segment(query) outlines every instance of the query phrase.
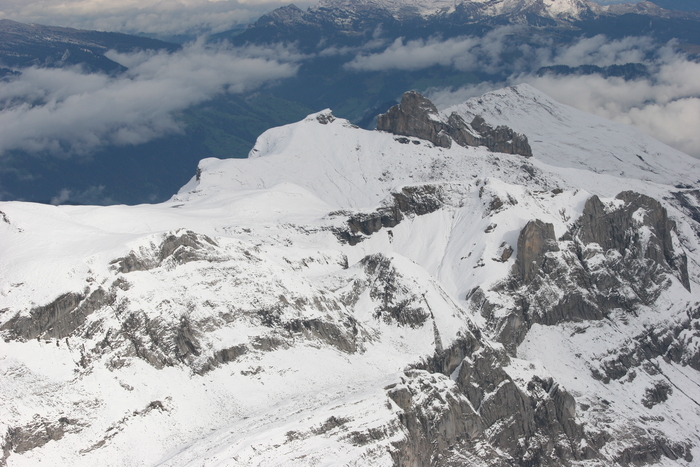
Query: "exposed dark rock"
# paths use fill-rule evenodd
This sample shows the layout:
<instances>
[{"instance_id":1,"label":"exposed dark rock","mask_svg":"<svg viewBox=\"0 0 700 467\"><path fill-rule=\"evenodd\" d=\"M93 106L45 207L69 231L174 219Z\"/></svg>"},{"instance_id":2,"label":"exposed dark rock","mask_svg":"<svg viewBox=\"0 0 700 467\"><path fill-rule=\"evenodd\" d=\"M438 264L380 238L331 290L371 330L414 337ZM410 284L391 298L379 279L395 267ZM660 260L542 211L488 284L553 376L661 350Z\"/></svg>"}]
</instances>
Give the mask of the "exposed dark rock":
<instances>
[{"instance_id":1,"label":"exposed dark rock","mask_svg":"<svg viewBox=\"0 0 700 467\"><path fill-rule=\"evenodd\" d=\"M117 435L124 430L128 422L136 417L142 417L151 413L155 410L162 412L169 412L170 408L166 404L159 400L150 401L142 410L134 410L115 422L110 427L106 429L102 439L94 443L90 446L79 451L80 455L85 454L100 448L104 446ZM170 399L170 397L166 397L166 401Z\"/></svg>"},{"instance_id":2,"label":"exposed dark rock","mask_svg":"<svg viewBox=\"0 0 700 467\"><path fill-rule=\"evenodd\" d=\"M322 113L318 114L316 118L318 122L324 125L331 123L335 121L335 117L329 112L325 113Z\"/></svg>"},{"instance_id":3,"label":"exposed dark rock","mask_svg":"<svg viewBox=\"0 0 700 467\"><path fill-rule=\"evenodd\" d=\"M505 352L466 339L445 352L455 355L467 353L461 362L454 383L444 374L418 369L407 370L401 384L395 384L386 388L388 397L400 408L398 415L407 435L403 441L395 444L397 451L392 454L397 466L436 466L463 465L477 445L479 452L488 452L488 465L565 465L574 460L601 458L592 441L588 439L581 425L576 422L576 404L573 396L551 379L534 378L527 386L527 392L520 389L502 368L510 362ZM429 367L441 366L452 373L455 369L452 364L439 364L445 360L438 352Z\"/></svg>"},{"instance_id":4,"label":"exposed dark rock","mask_svg":"<svg viewBox=\"0 0 700 467\"><path fill-rule=\"evenodd\" d=\"M389 390L387 395L403 410L397 415L405 430L406 436L404 440L395 444L396 450L392 454L395 464L400 467L437 465L437 459L450 448L456 444L459 439L476 437L484 428L480 419L467 399L449 379L443 375L419 370L409 370L403 383Z\"/></svg>"},{"instance_id":5,"label":"exposed dark rock","mask_svg":"<svg viewBox=\"0 0 700 467\"><path fill-rule=\"evenodd\" d=\"M615 462L625 466L631 465L636 466L658 463L663 457L673 460L683 459L687 462L693 462L692 446L688 443L673 442L665 437L660 435L655 437L645 437L636 441L635 445L624 449L616 458Z\"/></svg>"},{"instance_id":6,"label":"exposed dark rock","mask_svg":"<svg viewBox=\"0 0 700 467\"><path fill-rule=\"evenodd\" d=\"M281 338L274 336L256 336L251 340L251 344L254 349L264 352L268 352L279 348L283 348L289 344Z\"/></svg>"},{"instance_id":7,"label":"exposed dark rock","mask_svg":"<svg viewBox=\"0 0 700 467\"><path fill-rule=\"evenodd\" d=\"M0 330L7 331L7 336L11 339L17 339L50 338L61 339L70 335L78 328L85 323L87 316L114 300L103 288L99 288L89 293L80 294L74 293L68 293L60 296L50 304L32 309L27 316L23 316L19 313L3 325Z\"/></svg>"},{"instance_id":8,"label":"exposed dark rock","mask_svg":"<svg viewBox=\"0 0 700 467\"><path fill-rule=\"evenodd\" d=\"M443 196L440 187L436 185L423 185L419 186L407 186L402 188L400 192L390 193L394 199L394 204L400 212L405 214L422 215L428 214L436 211L443 206Z\"/></svg>"},{"instance_id":9,"label":"exposed dark rock","mask_svg":"<svg viewBox=\"0 0 700 467\"><path fill-rule=\"evenodd\" d=\"M413 366L413 368L425 370L434 373L441 373L447 375L452 374L459 365L463 362L465 358L471 355L483 346L480 340L480 336L476 327L472 332L462 333L456 341L446 349L436 350L434 354Z\"/></svg>"},{"instance_id":10,"label":"exposed dark rock","mask_svg":"<svg viewBox=\"0 0 700 467\"><path fill-rule=\"evenodd\" d=\"M122 273L127 273L135 271L143 271L148 270L154 268L151 262L141 258L131 251L125 257L114 260L110 263L116 265L117 270Z\"/></svg>"},{"instance_id":11,"label":"exposed dark rock","mask_svg":"<svg viewBox=\"0 0 700 467\"><path fill-rule=\"evenodd\" d=\"M416 328L423 326L430 316L429 311L424 308L424 300L422 296L418 296L401 281L401 275L396 269L389 258L381 254L374 254L360 260L371 283L369 293L370 297L379 304L374 313L375 317L389 323L395 322L400 325Z\"/></svg>"},{"instance_id":12,"label":"exposed dark rock","mask_svg":"<svg viewBox=\"0 0 700 467\"><path fill-rule=\"evenodd\" d=\"M448 124L449 128L448 132L459 145L464 146L486 146L490 151L504 153L522 155L526 157L532 157L532 151L526 136L515 132L507 126L499 126L494 128L490 125L479 115L475 116L470 125L468 127L463 119L454 112L448 119ZM469 133L468 129L470 127L477 135Z\"/></svg>"},{"instance_id":13,"label":"exposed dark rock","mask_svg":"<svg viewBox=\"0 0 700 467\"><path fill-rule=\"evenodd\" d=\"M661 374L660 370L653 360L658 357L662 357L666 360L700 371L700 327L700 308L693 308L682 318L665 326L650 327L640 334L632 338L629 342L601 360L599 368L592 369L597 378L605 382L612 380L618 380L633 372L639 367L649 375L654 376Z\"/></svg>"},{"instance_id":14,"label":"exposed dark rock","mask_svg":"<svg viewBox=\"0 0 700 467\"><path fill-rule=\"evenodd\" d=\"M509 245L503 241L499 248L497 257L493 260L500 262L507 262L510 258L514 252L513 248Z\"/></svg>"},{"instance_id":15,"label":"exposed dark rock","mask_svg":"<svg viewBox=\"0 0 700 467\"><path fill-rule=\"evenodd\" d=\"M325 434L331 431L348 423L352 419L347 418L331 416L322 424L318 427L311 430L316 435L320 435Z\"/></svg>"},{"instance_id":16,"label":"exposed dark rock","mask_svg":"<svg viewBox=\"0 0 700 467\"><path fill-rule=\"evenodd\" d=\"M413 136L430 141L437 146L449 148L452 142L446 131L446 126L441 120L437 109L431 101L414 91L410 91L403 94L400 104L391 108L384 114L378 115L377 129L398 135Z\"/></svg>"},{"instance_id":17,"label":"exposed dark rock","mask_svg":"<svg viewBox=\"0 0 700 467\"><path fill-rule=\"evenodd\" d=\"M166 234L161 242L154 251L143 252L139 253L132 251L125 257L116 259L111 262L119 272L124 273L149 270L161 266L164 261L169 260L177 264L183 264L193 261L209 259L212 248L218 246L216 242L208 236L187 230L180 230Z\"/></svg>"},{"instance_id":18,"label":"exposed dark rock","mask_svg":"<svg viewBox=\"0 0 700 467\"><path fill-rule=\"evenodd\" d=\"M542 266L545 260L546 253L550 252L559 251L559 249L554 232L553 224L545 223L539 220L529 221L519 234L517 245L517 258L514 266L523 282L526 284L530 283Z\"/></svg>"},{"instance_id":19,"label":"exposed dark rock","mask_svg":"<svg viewBox=\"0 0 700 467\"><path fill-rule=\"evenodd\" d=\"M369 213L360 213L352 215L348 220L348 229L335 231L336 236L342 241L354 245L360 242L367 236L377 232L383 228L392 228L399 224L406 215L424 215L438 210L443 204L443 196L439 186L433 185L423 185L419 186L405 186L398 192L391 193L392 198L389 204Z\"/></svg>"},{"instance_id":20,"label":"exposed dark rock","mask_svg":"<svg viewBox=\"0 0 700 467\"><path fill-rule=\"evenodd\" d=\"M631 255L640 260L647 259L675 273L686 289L690 290L687 268L687 259L684 253L675 251L672 240L676 228L675 223L669 219L666 209L655 199L635 192L627 191L619 194L616 198L625 202L621 208L608 211L597 196L593 196L587 201L578 224L579 228L577 233L583 244L597 243L606 251L612 249L627 257ZM650 239L642 241L640 227L647 227L651 232Z\"/></svg>"},{"instance_id":21,"label":"exposed dark rock","mask_svg":"<svg viewBox=\"0 0 700 467\"><path fill-rule=\"evenodd\" d=\"M552 325L568 321L599 320L608 316L612 310L624 310L634 316L637 306L654 304L661 292L670 286L670 276L675 276L689 289L686 254L674 246L675 224L669 220L665 209L654 199L632 192L622 192L616 198L622 202L608 208L595 195L587 201L582 215L560 241L556 240L553 227L538 220L528 222L519 235L516 259L510 279L495 285L494 291L512 296L514 305L505 313L499 311L499 318L493 318L496 305L489 303L484 294L476 292L470 295L471 307L489 321L490 333L513 354L533 323ZM605 370L614 376L615 372L626 373L612 368Z\"/></svg>"},{"instance_id":22,"label":"exposed dark rock","mask_svg":"<svg viewBox=\"0 0 700 467\"><path fill-rule=\"evenodd\" d=\"M400 104L391 108L384 114L378 115L377 129L397 135L417 137L431 142L439 147L450 148L453 141L461 146L486 146L490 151L522 155L528 157L533 155L526 136L516 133L510 128L503 126L493 127L485 122L481 116L475 116L470 125L456 113L452 113L445 122L432 102L415 91L410 91L403 94ZM409 143L407 139L396 139L403 144Z\"/></svg>"},{"instance_id":23,"label":"exposed dark rock","mask_svg":"<svg viewBox=\"0 0 700 467\"><path fill-rule=\"evenodd\" d=\"M293 334L301 334L306 340L320 340L344 352L351 353L358 351L358 345L356 341L356 337L358 333L357 324L353 319L345 323L344 329L331 322L318 319L300 319L284 323L284 328Z\"/></svg>"},{"instance_id":24,"label":"exposed dark rock","mask_svg":"<svg viewBox=\"0 0 700 467\"><path fill-rule=\"evenodd\" d=\"M178 262L182 263L198 259L190 251L203 249L206 245L216 247L216 242L206 235L200 234L187 230L183 232L182 231L171 233L165 236L160 248L159 259L162 261L171 256L175 256L178 260Z\"/></svg>"},{"instance_id":25,"label":"exposed dark rock","mask_svg":"<svg viewBox=\"0 0 700 467\"><path fill-rule=\"evenodd\" d=\"M225 364L234 361L239 358L239 357L248 353L248 348L245 344L241 344L235 346L217 351L214 355L214 359L217 364Z\"/></svg>"},{"instance_id":26,"label":"exposed dark rock","mask_svg":"<svg viewBox=\"0 0 700 467\"><path fill-rule=\"evenodd\" d=\"M413 400L412 392L404 385L397 386L396 384L392 384L384 389L387 390L387 395L403 410L410 410Z\"/></svg>"},{"instance_id":27,"label":"exposed dark rock","mask_svg":"<svg viewBox=\"0 0 700 467\"><path fill-rule=\"evenodd\" d=\"M166 366L173 366L177 360L174 355L170 355L170 350L177 347L174 341L175 330L167 325L160 319L151 319L142 311L128 312L124 317L120 329L115 332L106 335L100 346L104 349L121 347L124 343L124 349L120 358L133 356L143 359L156 368L160 369Z\"/></svg>"},{"instance_id":28,"label":"exposed dark rock","mask_svg":"<svg viewBox=\"0 0 700 467\"><path fill-rule=\"evenodd\" d=\"M672 193L679 209L690 217L696 223L691 225L697 236L700 238L700 190L687 190L689 191L674 192Z\"/></svg>"},{"instance_id":29,"label":"exposed dark rock","mask_svg":"<svg viewBox=\"0 0 700 467\"><path fill-rule=\"evenodd\" d=\"M55 421L50 421L41 417L37 414L30 424L23 426L9 427L2 442L2 448L3 454L0 460L0 465L6 465L7 458L13 453L20 454L42 446L51 441L61 440L66 433L75 433L82 430L83 425L76 420L65 417L61 417Z\"/></svg>"},{"instance_id":30,"label":"exposed dark rock","mask_svg":"<svg viewBox=\"0 0 700 467\"><path fill-rule=\"evenodd\" d=\"M355 446L364 446L393 436L396 431L395 427L391 425L387 425L379 428L371 428L360 431L352 431L345 439Z\"/></svg>"},{"instance_id":31,"label":"exposed dark rock","mask_svg":"<svg viewBox=\"0 0 700 467\"><path fill-rule=\"evenodd\" d=\"M184 362L193 356L196 357L201 354L199 342L188 318L184 316L180 318L180 324L175 329L173 339L175 356L179 361Z\"/></svg>"},{"instance_id":32,"label":"exposed dark rock","mask_svg":"<svg viewBox=\"0 0 700 467\"><path fill-rule=\"evenodd\" d=\"M651 408L656 405L665 402L670 394L672 394L673 390L670 384L664 380L660 380L655 382L653 386L645 390L645 394L642 400L642 404L647 408Z\"/></svg>"}]
</instances>

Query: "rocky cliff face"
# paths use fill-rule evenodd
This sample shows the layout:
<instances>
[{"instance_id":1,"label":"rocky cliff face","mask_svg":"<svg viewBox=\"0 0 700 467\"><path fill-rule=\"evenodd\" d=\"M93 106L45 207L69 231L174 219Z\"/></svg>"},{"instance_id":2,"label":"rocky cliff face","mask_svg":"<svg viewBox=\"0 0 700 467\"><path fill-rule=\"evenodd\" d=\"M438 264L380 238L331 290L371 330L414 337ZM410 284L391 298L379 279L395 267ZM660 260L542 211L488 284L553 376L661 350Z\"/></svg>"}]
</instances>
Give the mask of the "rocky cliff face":
<instances>
[{"instance_id":1,"label":"rocky cliff face","mask_svg":"<svg viewBox=\"0 0 700 467\"><path fill-rule=\"evenodd\" d=\"M517 257L508 281L498 284L495 291L513 295L513 305L503 318L494 319L498 306L489 302L480 290L470 296L473 305L481 310L482 315L490 319L499 339L511 350L520 344L529 326L535 323L553 325L568 321L600 320L606 318L615 310L623 310L632 315L639 306L652 306L663 291L671 286L670 277L675 277L686 289L690 289L686 256L680 247L674 222L669 221L666 209L657 201L647 196L632 192L622 192L616 198L617 202L605 206L596 195L587 200L581 216L559 240L555 238L553 225L538 220L530 221L520 232L517 245Z\"/></svg>"},{"instance_id":2,"label":"rocky cliff face","mask_svg":"<svg viewBox=\"0 0 700 467\"><path fill-rule=\"evenodd\" d=\"M442 371L415 369L407 371L401 383L387 387L388 396L400 409L399 417L408 434L407 439L397 445L398 451L394 457L398 466L458 465L466 461L471 465L554 465L601 458L593 442L576 421L576 405L574 397L550 378L543 380L535 376L522 388L501 368L509 364L508 355L489 346L472 345L468 353L458 366L443 367ZM464 349L465 341L474 341L475 337L467 337L458 346Z\"/></svg>"},{"instance_id":3,"label":"rocky cliff face","mask_svg":"<svg viewBox=\"0 0 700 467\"><path fill-rule=\"evenodd\" d=\"M397 226L406 216L425 215L436 211L442 207L445 201L443 191L439 185L424 185L420 186L404 187L399 191L391 193L391 197L387 199L383 206L370 213L358 213L349 217L347 221L347 228L337 229L336 234L340 240L347 242L351 245L355 245L369 236L384 228L391 228Z\"/></svg>"},{"instance_id":4,"label":"rocky cliff face","mask_svg":"<svg viewBox=\"0 0 700 467\"><path fill-rule=\"evenodd\" d=\"M526 157L532 157L532 151L525 135L518 134L504 126L493 127L485 122L482 117L476 116L469 125L456 113L450 114L446 119L440 115L433 103L415 91L409 91L403 95L400 104L391 108L387 113L378 116L377 130L386 131L397 135L412 136L427 140L440 147L449 148L453 141L460 146L485 146L495 152L522 155Z\"/></svg>"}]
</instances>

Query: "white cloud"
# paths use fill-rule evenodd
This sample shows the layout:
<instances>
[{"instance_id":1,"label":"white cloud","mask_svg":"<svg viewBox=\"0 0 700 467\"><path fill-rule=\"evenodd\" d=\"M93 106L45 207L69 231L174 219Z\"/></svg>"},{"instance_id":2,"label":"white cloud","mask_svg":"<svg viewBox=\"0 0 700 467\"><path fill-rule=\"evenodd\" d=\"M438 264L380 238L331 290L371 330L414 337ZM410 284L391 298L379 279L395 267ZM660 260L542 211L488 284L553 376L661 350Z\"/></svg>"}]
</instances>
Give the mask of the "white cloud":
<instances>
[{"instance_id":1,"label":"white cloud","mask_svg":"<svg viewBox=\"0 0 700 467\"><path fill-rule=\"evenodd\" d=\"M658 47L650 37L628 37L612 41L602 35L580 39L572 45L555 46L548 37L531 37L534 45L524 44L520 36L524 29L518 26L504 26L492 30L482 37L472 36L462 36L443 40L439 37L406 41L404 38L398 38L381 52L361 53L346 64L346 68L357 71L409 70L418 70L437 65L451 67L463 71L473 71L477 70L488 73L528 71L535 70L543 66L559 65L576 66L587 64L606 66L617 64L644 62L650 54L657 53Z\"/></svg>"},{"instance_id":2,"label":"white cloud","mask_svg":"<svg viewBox=\"0 0 700 467\"><path fill-rule=\"evenodd\" d=\"M700 64L675 51L673 42L661 47L648 37L628 37L612 41L602 35L580 39L572 44L555 45L543 38L534 45L523 45L516 35L518 27L509 26L496 29L483 37L461 37L444 40L437 38L407 41L401 38L379 52L359 54L345 66L354 71L416 70L435 66L451 67L458 70L505 74L509 78L497 83L486 82L455 89L432 89L428 96L441 108L507 85L527 82L559 101L597 115L636 126L660 140L689 154L700 158ZM536 75L541 67L559 65L574 67L585 65L608 66L642 62L651 76L643 79L629 80L598 75Z\"/></svg>"},{"instance_id":3,"label":"white cloud","mask_svg":"<svg viewBox=\"0 0 700 467\"><path fill-rule=\"evenodd\" d=\"M69 27L84 29L130 33L152 33L166 36L180 34L196 35L207 32L221 32L237 26L249 24L263 14L289 2L282 0L0 0L0 19L10 19L20 22ZM310 2L297 3L299 7Z\"/></svg>"},{"instance_id":4,"label":"white cloud","mask_svg":"<svg viewBox=\"0 0 700 467\"><path fill-rule=\"evenodd\" d=\"M111 58L129 66L129 71L124 76L112 77L100 74L83 74L80 69L53 69L33 68L25 69L19 78L0 84L0 152L15 149L68 156L88 153L101 145L112 144L123 145L143 143L168 133L180 131L180 127L172 113L208 99L221 92L239 93L253 89L267 82L293 76L299 67L293 63L248 55L250 51L221 46L213 48L204 46L201 42L188 45L176 53L141 53L128 55L111 53Z\"/></svg>"},{"instance_id":5,"label":"white cloud","mask_svg":"<svg viewBox=\"0 0 700 467\"><path fill-rule=\"evenodd\" d=\"M506 68L512 70L519 69L532 60L535 51L523 45L520 50L523 56L515 61L504 62L501 55L505 48L505 43L510 36L522 28L515 26L503 26L487 33L484 37L464 36L443 40L438 37L433 37L426 40L420 39L407 41L403 38L398 38L384 50L376 53L360 54L346 64L346 68L356 71L409 70L418 70L438 65L455 68L464 71L479 69L492 74Z\"/></svg>"},{"instance_id":6,"label":"white cloud","mask_svg":"<svg viewBox=\"0 0 700 467\"><path fill-rule=\"evenodd\" d=\"M570 47L551 51L551 56L541 64L565 64L572 66L594 63L603 65L622 64L636 57L636 62L645 64L649 73L648 77L632 80L615 77L606 78L598 74L586 75L537 75L531 72L513 73L506 81L495 83L482 83L457 89L432 89L426 94L441 108L507 85L527 83L546 93L558 101L596 115L635 126L663 142L696 157L700 156L700 64L673 50L673 44L659 48L646 38L632 38L604 43L600 37L582 40ZM596 42L602 46L595 47Z\"/></svg>"},{"instance_id":7,"label":"white cloud","mask_svg":"<svg viewBox=\"0 0 700 467\"><path fill-rule=\"evenodd\" d=\"M561 102L591 113L610 119L635 126L665 143L695 157L700 157L700 68L700 64L679 59L662 65L652 78L626 81L620 78L604 78L598 75L578 76L521 76L511 81L527 82Z\"/></svg>"},{"instance_id":8,"label":"white cloud","mask_svg":"<svg viewBox=\"0 0 700 467\"><path fill-rule=\"evenodd\" d=\"M582 38L572 45L563 46L555 48L549 62L541 65L558 65L577 66L587 64L602 66L608 66L616 64L637 63L645 61L648 54L659 48L651 37L636 37L632 36L610 41L605 35L598 35L591 38Z\"/></svg>"}]
</instances>

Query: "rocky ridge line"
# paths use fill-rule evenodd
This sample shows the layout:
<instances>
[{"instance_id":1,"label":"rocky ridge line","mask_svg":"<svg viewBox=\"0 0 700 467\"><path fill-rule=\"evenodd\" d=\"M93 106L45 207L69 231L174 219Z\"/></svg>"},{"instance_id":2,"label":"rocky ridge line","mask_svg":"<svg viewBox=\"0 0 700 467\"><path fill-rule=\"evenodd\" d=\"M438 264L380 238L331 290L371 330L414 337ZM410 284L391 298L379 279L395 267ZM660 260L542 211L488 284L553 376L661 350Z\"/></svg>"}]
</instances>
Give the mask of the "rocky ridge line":
<instances>
[{"instance_id":1,"label":"rocky ridge line","mask_svg":"<svg viewBox=\"0 0 700 467\"><path fill-rule=\"evenodd\" d=\"M475 146L486 146L490 151L532 157L532 151L526 136L515 132L506 126L491 127L481 116L475 116L471 123L466 123L461 116L454 112L446 120L441 116L433 103L416 91L410 91L403 94L400 104L389 109L387 113L378 116L377 130L389 132L396 135L407 136L413 136L427 140L439 147L450 148L453 141L461 147Z\"/></svg>"}]
</instances>

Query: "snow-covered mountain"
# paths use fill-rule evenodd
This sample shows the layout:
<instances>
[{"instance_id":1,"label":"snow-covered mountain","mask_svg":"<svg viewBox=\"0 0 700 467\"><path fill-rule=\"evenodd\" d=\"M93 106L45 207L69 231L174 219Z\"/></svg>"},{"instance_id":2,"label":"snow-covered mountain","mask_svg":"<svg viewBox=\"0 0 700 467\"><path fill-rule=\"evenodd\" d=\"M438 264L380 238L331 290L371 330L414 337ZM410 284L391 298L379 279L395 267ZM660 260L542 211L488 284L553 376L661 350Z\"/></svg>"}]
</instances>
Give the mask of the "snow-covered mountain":
<instances>
[{"instance_id":1,"label":"snow-covered mountain","mask_svg":"<svg viewBox=\"0 0 700 467\"><path fill-rule=\"evenodd\" d=\"M442 466L465 465L694 465L700 452L700 162L630 128L560 105L527 85L492 92L441 112L415 92L380 119L382 131L361 130L326 110L261 135L248 160L203 159L195 177L165 204L132 206L51 206L17 202L0 202L0 427L3 465L65 465L270 466L353 465Z\"/></svg>"},{"instance_id":2,"label":"snow-covered mountain","mask_svg":"<svg viewBox=\"0 0 700 467\"><path fill-rule=\"evenodd\" d=\"M476 15L484 17L491 17L531 13L553 18L578 19L586 13L597 12L606 10L595 3L587 0L468 0L464 1L442 0L423 1L419 0L322 0L315 6L309 9L315 12L331 9L338 10L348 10L360 12L374 9L387 11L394 15L397 19L412 15L428 16L453 13L458 8L471 11Z\"/></svg>"},{"instance_id":3,"label":"snow-covered mountain","mask_svg":"<svg viewBox=\"0 0 700 467\"><path fill-rule=\"evenodd\" d=\"M644 13L657 15L672 14L670 10L665 10L654 3L647 1L631 3L619 3L612 5L602 5L589 0L427 0L321 0L318 4L310 8L310 12L326 9L341 9L359 11L376 9L390 12L398 18L414 14L426 17L439 14L448 14L454 12L458 9L469 10L475 15L483 18L505 16L522 17L529 14L542 17L569 21L578 20L590 15ZM675 16L683 16L678 11Z\"/></svg>"},{"instance_id":4,"label":"snow-covered mountain","mask_svg":"<svg viewBox=\"0 0 700 467\"><path fill-rule=\"evenodd\" d=\"M445 0L422 1L416 0L322 0L312 9L354 9L358 10L375 8L387 10L395 14L418 14L426 16L442 13L454 12L457 6L479 10L486 16L497 16L530 11L539 13L553 17L565 16L571 18L577 18L585 12L602 10L598 4L585 0L469 0L465 1Z\"/></svg>"},{"instance_id":5,"label":"snow-covered mountain","mask_svg":"<svg viewBox=\"0 0 700 467\"><path fill-rule=\"evenodd\" d=\"M700 19L698 12L667 10L647 1L603 6L588 0L322 0L304 11L292 4L281 7L261 17L241 34L222 33L215 38L231 40L234 44L288 42L309 51L327 48L331 46L372 46L379 39L450 37L481 35L493 29L507 25L516 25L534 35L557 31L557 41L567 41L574 37L602 34L620 38L632 35L649 35L664 43L672 38L693 43L697 40L697 24Z\"/></svg>"}]
</instances>

